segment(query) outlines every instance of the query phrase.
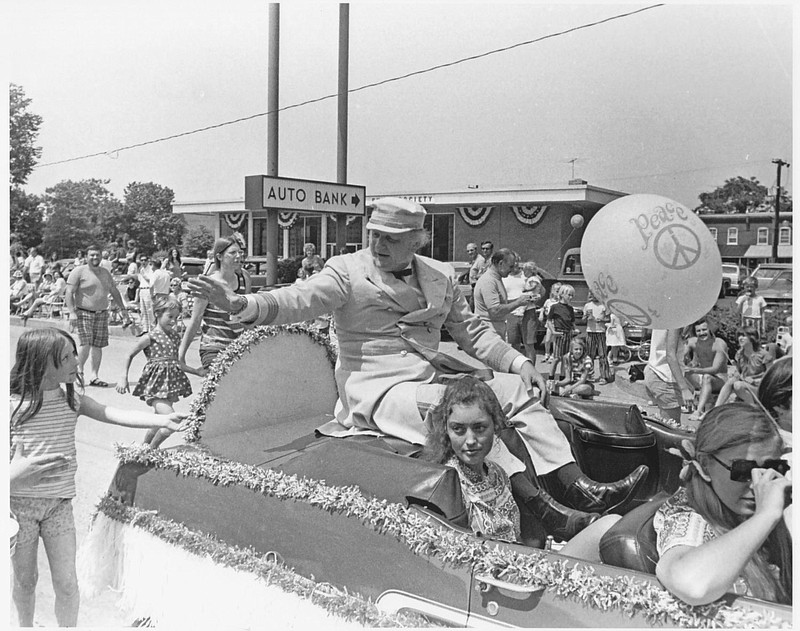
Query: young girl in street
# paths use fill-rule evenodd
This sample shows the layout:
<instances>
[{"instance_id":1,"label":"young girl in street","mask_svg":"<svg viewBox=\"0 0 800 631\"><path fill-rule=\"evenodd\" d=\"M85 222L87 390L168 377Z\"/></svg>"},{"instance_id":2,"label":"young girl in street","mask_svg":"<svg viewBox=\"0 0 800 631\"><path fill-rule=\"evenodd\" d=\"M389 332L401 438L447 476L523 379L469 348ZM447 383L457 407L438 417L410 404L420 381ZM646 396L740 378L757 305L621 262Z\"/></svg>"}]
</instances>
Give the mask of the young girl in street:
<instances>
[{"instance_id":1,"label":"young girl in street","mask_svg":"<svg viewBox=\"0 0 800 631\"><path fill-rule=\"evenodd\" d=\"M178 359L178 351L182 336L177 330L177 323L180 316L180 305L174 297L158 298L154 306L156 326L134 346L127 358L123 375L116 388L119 393L129 392L128 372L133 358L140 352L144 351L147 360L139 380L132 393L144 401L153 408L155 415L174 414L173 405L182 397L186 397L192 394L191 386L185 372L201 376L205 375L205 369L189 367ZM152 447L158 447L170 434L153 428L145 435L145 443L149 443Z\"/></svg>"},{"instance_id":2,"label":"young girl in street","mask_svg":"<svg viewBox=\"0 0 800 631\"><path fill-rule=\"evenodd\" d=\"M590 289L587 296L587 301L584 307L584 312L587 324L586 333L588 345L587 349L588 355L593 360L597 358L600 379L598 383L602 385L612 380L607 354L605 322L608 320L609 312Z\"/></svg>"},{"instance_id":3,"label":"young girl in street","mask_svg":"<svg viewBox=\"0 0 800 631\"><path fill-rule=\"evenodd\" d=\"M599 394L592 384L594 373L594 359L588 355L588 342L582 337L577 337L571 341L571 351L563 356L563 364L562 379L555 384L554 393L560 396L570 396L574 398L590 398Z\"/></svg>"},{"instance_id":4,"label":"young girl in street","mask_svg":"<svg viewBox=\"0 0 800 631\"><path fill-rule=\"evenodd\" d=\"M76 626L79 606L79 595L76 571L76 532L71 500L75 495L76 452L75 433L78 415L84 415L101 422L131 427L164 429L168 432L178 431L185 415L176 413L160 416L105 406L75 390L74 384L77 380L81 392L83 387L78 370L77 348L71 336L63 330L51 327L27 330L17 342L16 359L10 375L10 434L12 454L22 450L31 457L59 454L66 465L44 478L21 481L14 486L9 506L20 526L12 561L14 572L13 595L20 626L33 627L36 593L38 540L43 539L51 571L55 596L55 614L60 627Z\"/></svg>"},{"instance_id":5,"label":"young girl in street","mask_svg":"<svg viewBox=\"0 0 800 631\"><path fill-rule=\"evenodd\" d=\"M540 320L545 324L545 334L544 343L545 355L543 361L547 362L554 358L553 351L553 333L554 335L553 323L548 318L550 308L558 302L558 293L562 284L557 282L552 285L549 296L545 301L542 307Z\"/></svg>"},{"instance_id":6,"label":"young girl in street","mask_svg":"<svg viewBox=\"0 0 800 631\"><path fill-rule=\"evenodd\" d=\"M564 356L570 352L575 319L574 309L570 304L575 294L573 286L563 283L558 292L558 302L549 307L548 322L552 322L553 328L553 361L550 373L550 379L554 381Z\"/></svg>"},{"instance_id":7,"label":"young girl in street","mask_svg":"<svg viewBox=\"0 0 800 631\"><path fill-rule=\"evenodd\" d=\"M610 318L606 325L606 344L608 351L607 361L610 366L619 364L619 349L627 344L626 336L623 323L616 314L611 313Z\"/></svg>"}]
</instances>

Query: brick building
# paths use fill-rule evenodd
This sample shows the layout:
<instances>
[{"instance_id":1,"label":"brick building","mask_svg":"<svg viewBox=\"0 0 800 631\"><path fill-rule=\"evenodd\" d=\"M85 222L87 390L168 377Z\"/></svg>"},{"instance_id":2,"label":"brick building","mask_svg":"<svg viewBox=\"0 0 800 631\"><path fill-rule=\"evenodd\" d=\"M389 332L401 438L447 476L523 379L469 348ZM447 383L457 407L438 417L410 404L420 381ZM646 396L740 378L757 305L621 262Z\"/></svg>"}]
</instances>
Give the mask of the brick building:
<instances>
[{"instance_id":1,"label":"brick building","mask_svg":"<svg viewBox=\"0 0 800 631\"><path fill-rule=\"evenodd\" d=\"M775 236L774 211L731 214L703 214L699 216L708 227L715 238L724 262L739 263L753 269L760 263L771 261ZM792 212L781 212L778 233L778 262L793 263L792 250Z\"/></svg>"}]
</instances>

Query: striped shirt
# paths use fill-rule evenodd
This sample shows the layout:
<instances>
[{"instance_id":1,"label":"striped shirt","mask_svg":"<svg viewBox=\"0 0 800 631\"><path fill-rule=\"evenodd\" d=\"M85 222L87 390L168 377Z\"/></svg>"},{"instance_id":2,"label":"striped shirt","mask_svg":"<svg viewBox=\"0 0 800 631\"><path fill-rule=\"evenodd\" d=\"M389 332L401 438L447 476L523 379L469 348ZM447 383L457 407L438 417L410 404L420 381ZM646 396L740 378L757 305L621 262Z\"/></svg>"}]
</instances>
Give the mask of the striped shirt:
<instances>
[{"instance_id":1,"label":"striped shirt","mask_svg":"<svg viewBox=\"0 0 800 631\"><path fill-rule=\"evenodd\" d=\"M231 321L230 314L226 311L221 310L209 303L204 310L201 327L202 334L201 343L201 348L213 348L224 349L244 331L244 326L238 321ZM246 294L246 287L244 277L237 273L237 287L234 293L241 294Z\"/></svg>"},{"instance_id":2,"label":"striped shirt","mask_svg":"<svg viewBox=\"0 0 800 631\"><path fill-rule=\"evenodd\" d=\"M26 456L33 456L49 454L62 454L68 458L66 468L50 481L37 483L33 488L15 490L14 495L21 497L52 498L72 498L76 496L75 477L77 468L75 435L78 412L71 410L68 404L65 391L59 388L44 391L42 406L37 414L18 425L13 424L18 414L13 416L10 432L12 455L21 441ZM20 400L19 395L12 395L10 405L12 415ZM75 409L80 410L80 394L74 392Z\"/></svg>"}]
</instances>

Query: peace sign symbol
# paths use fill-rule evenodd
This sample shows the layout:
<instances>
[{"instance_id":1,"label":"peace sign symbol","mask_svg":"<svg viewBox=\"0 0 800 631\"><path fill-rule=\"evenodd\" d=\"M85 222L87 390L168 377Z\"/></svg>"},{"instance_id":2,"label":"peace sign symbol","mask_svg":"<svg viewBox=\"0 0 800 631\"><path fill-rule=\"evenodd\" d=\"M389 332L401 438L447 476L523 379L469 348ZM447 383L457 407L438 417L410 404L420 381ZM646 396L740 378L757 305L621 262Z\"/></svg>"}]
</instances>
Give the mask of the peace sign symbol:
<instances>
[{"instance_id":1,"label":"peace sign symbol","mask_svg":"<svg viewBox=\"0 0 800 631\"><path fill-rule=\"evenodd\" d=\"M653 246L656 258L665 267L676 270L686 269L695 264L700 257L701 248L699 239L695 233L684 225L670 225L662 229L655 237Z\"/></svg>"},{"instance_id":2,"label":"peace sign symbol","mask_svg":"<svg viewBox=\"0 0 800 631\"><path fill-rule=\"evenodd\" d=\"M635 325L644 327L648 327L652 322L650 315L643 309L637 305L628 301L619 299L611 299L606 302L606 306L617 315Z\"/></svg>"}]
</instances>

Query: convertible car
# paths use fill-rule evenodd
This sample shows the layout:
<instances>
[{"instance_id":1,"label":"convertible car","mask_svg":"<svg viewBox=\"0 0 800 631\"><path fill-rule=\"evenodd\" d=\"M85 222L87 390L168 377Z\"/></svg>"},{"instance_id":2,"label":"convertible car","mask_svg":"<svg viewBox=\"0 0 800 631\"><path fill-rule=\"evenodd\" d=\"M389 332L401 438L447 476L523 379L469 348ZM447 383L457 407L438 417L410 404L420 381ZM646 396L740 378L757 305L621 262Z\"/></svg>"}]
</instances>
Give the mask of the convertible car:
<instances>
[{"instance_id":1,"label":"convertible car","mask_svg":"<svg viewBox=\"0 0 800 631\"><path fill-rule=\"evenodd\" d=\"M333 374L336 352L326 337L303 325L250 329L221 355L193 402L184 444L156 450L143 445L117 446L120 464L107 495L102 498L78 560L84 596L109 587L122 593L121 604L139 623L248 628L292 626L294 607L311 606L326 627L446 626L547 627L791 627L792 608L732 595L706 606L692 607L673 598L654 577L655 552L652 516L662 501L677 488L680 461L665 450L688 435L688 427L667 425L643 415L638 406L554 398L550 407L584 471L597 480L615 480L645 462L651 473L633 508L602 538L599 564L562 555L532 515L522 511L523 544L489 540L471 533L455 470L419 459L420 447L388 436L322 437L313 430L331 418L337 395ZM512 427L501 436L513 453L528 458Z\"/></svg>"}]
</instances>

